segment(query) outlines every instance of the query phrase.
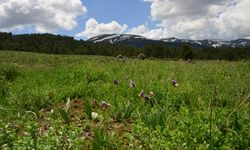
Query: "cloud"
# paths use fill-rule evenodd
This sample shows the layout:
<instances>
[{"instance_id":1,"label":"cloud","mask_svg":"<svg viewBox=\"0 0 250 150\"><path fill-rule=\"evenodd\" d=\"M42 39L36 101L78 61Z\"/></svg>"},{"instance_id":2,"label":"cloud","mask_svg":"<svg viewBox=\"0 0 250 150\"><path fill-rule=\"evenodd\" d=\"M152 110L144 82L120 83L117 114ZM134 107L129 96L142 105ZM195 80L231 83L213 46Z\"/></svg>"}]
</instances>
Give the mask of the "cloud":
<instances>
[{"instance_id":1,"label":"cloud","mask_svg":"<svg viewBox=\"0 0 250 150\"><path fill-rule=\"evenodd\" d=\"M76 34L76 37L85 37L89 38L102 34L132 34L144 36L144 37L152 39L159 39L164 37L164 30L163 28L159 28L151 29L146 25L142 25L128 29L128 27L126 24L122 25L115 21L114 21L107 23L98 23L94 18L90 18L90 19L86 21L84 31L80 32L81 33Z\"/></svg>"},{"instance_id":2,"label":"cloud","mask_svg":"<svg viewBox=\"0 0 250 150\"><path fill-rule=\"evenodd\" d=\"M128 26L125 24L121 25L115 21L113 21L109 23L98 23L94 18L90 18L85 24L85 27L84 31L81 32L76 35L78 37L85 37L90 38L94 36L96 36L100 34L105 34L118 33L122 33L126 30Z\"/></svg>"},{"instance_id":3,"label":"cloud","mask_svg":"<svg viewBox=\"0 0 250 150\"><path fill-rule=\"evenodd\" d=\"M5 30L10 31L17 29L24 28L34 27L37 32L52 32L61 29L70 30L77 26L76 18L81 15L84 15L87 11L86 7L82 4L81 0L0 0L0 26L1 30Z\"/></svg>"},{"instance_id":4,"label":"cloud","mask_svg":"<svg viewBox=\"0 0 250 150\"><path fill-rule=\"evenodd\" d=\"M164 36L176 36L180 38L190 38L195 39L214 38L231 39L235 38L240 37L250 36L250 20L248 14L250 14L250 10L249 8L250 4L250 0L190 0L186 1L180 0L145 0L143 1L151 3L151 16L152 20L156 20L161 22L160 26L164 29Z\"/></svg>"},{"instance_id":5,"label":"cloud","mask_svg":"<svg viewBox=\"0 0 250 150\"><path fill-rule=\"evenodd\" d=\"M152 21L156 21L161 22L154 28L150 28L145 24L135 27L127 29L129 27L126 25L121 25L115 21L108 23L99 23L94 19L92 18L87 21L85 30L77 35L79 37L90 37L95 36L100 34L111 33L124 33L141 35L142 36L153 39L157 39L169 37L187 38L196 39L233 39L241 37L250 37L250 20L248 14L250 14L250 9L248 8L250 5L250 0L190 0L186 1L180 0L142 0L145 2L151 3L151 17Z\"/></svg>"},{"instance_id":6,"label":"cloud","mask_svg":"<svg viewBox=\"0 0 250 150\"><path fill-rule=\"evenodd\" d=\"M185 0L187 1L179 0L152 0L151 11L152 18L157 20L172 19L184 19L188 18L190 19L195 18L199 18L205 16L203 15L208 16L210 15L210 9L212 8L219 7L219 8L224 7L227 2L232 1L230 0ZM211 11L211 15L214 13L212 12Z\"/></svg>"},{"instance_id":7,"label":"cloud","mask_svg":"<svg viewBox=\"0 0 250 150\"><path fill-rule=\"evenodd\" d=\"M223 13L217 18L214 21L215 24L218 29L218 33L221 35L224 35L228 37L232 37L234 38L241 37L245 37L250 36L250 25L249 27L250 21L249 17L250 11L249 7L250 5L250 1L248 0L239 0L238 3L233 6L229 7L229 9Z\"/></svg>"},{"instance_id":8,"label":"cloud","mask_svg":"<svg viewBox=\"0 0 250 150\"><path fill-rule=\"evenodd\" d=\"M157 39L164 38L164 30L163 28L159 28L151 29L148 27L146 26L148 25L141 25L137 27L132 28L126 33L131 34L140 35L150 39Z\"/></svg>"}]
</instances>

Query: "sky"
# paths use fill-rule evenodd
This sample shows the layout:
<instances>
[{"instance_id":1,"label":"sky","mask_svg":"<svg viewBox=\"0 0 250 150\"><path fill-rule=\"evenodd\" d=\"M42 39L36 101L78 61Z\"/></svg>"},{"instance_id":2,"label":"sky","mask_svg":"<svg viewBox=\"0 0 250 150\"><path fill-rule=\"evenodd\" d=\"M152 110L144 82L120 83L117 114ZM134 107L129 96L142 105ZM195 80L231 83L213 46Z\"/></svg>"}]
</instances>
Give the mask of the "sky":
<instances>
[{"instance_id":1,"label":"sky","mask_svg":"<svg viewBox=\"0 0 250 150\"><path fill-rule=\"evenodd\" d=\"M51 33L72 36L77 39L87 39L100 34L116 33L123 34L135 34L147 37L145 38L157 39L173 37L188 39L222 39L229 40L244 37L250 37L250 0L0 0L0 32L11 32L15 34L32 33Z\"/></svg>"}]
</instances>

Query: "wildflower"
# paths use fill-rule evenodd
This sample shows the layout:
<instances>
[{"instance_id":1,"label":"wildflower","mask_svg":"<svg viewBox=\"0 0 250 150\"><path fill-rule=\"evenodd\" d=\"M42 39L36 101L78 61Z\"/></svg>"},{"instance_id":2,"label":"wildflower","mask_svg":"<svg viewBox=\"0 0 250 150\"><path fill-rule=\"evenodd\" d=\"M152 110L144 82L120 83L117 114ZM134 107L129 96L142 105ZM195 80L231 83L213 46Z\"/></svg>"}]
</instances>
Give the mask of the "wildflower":
<instances>
[{"instance_id":1,"label":"wildflower","mask_svg":"<svg viewBox=\"0 0 250 150\"><path fill-rule=\"evenodd\" d=\"M145 94L144 91L141 91L138 96L140 97L144 97Z\"/></svg>"},{"instance_id":2,"label":"wildflower","mask_svg":"<svg viewBox=\"0 0 250 150\"><path fill-rule=\"evenodd\" d=\"M105 100L103 101L102 102L102 109L106 110L109 106L109 105Z\"/></svg>"},{"instance_id":3,"label":"wildflower","mask_svg":"<svg viewBox=\"0 0 250 150\"><path fill-rule=\"evenodd\" d=\"M118 80L114 79L116 80L113 80L114 85L118 85L119 84Z\"/></svg>"},{"instance_id":4,"label":"wildflower","mask_svg":"<svg viewBox=\"0 0 250 150\"><path fill-rule=\"evenodd\" d=\"M98 113L92 112L91 114L91 118L94 120L98 117Z\"/></svg>"},{"instance_id":5,"label":"wildflower","mask_svg":"<svg viewBox=\"0 0 250 150\"><path fill-rule=\"evenodd\" d=\"M154 94L151 90L149 93L149 97L150 95L151 97L155 95Z\"/></svg>"},{"instance_id":6,"label":"wildflower","mask_svg":"<svg viewBox=\"0 0 250 150\"><path fill-rule=\"evenodd\" d=\"M100 107L97 101L95 100L93 100L91 105L92 105L93 108L99 108Z\"/></svg>"},{"instance_id":7,"label":"wildflower","mask_svg":"<svg viewBox=\"0 0 250 150\"><path fill-rule=\"evenodd\" d=\"M54 111L52 108L50 112L51 114L55 112Z\"/></svg>"},{"instance_id":8,"label":"wildflower","mask_svg":"<svg viewBox=\"0 0 250 150\"><path fill-rule=\"evenodd\" d=\"M130 80L129 86L132 88L136 87L135 86L135 84L133 80Z\"/></svg>"},{"instance_id":9,"label":"wildflower","mask_svg":"<svg viewBox=\"0 0 250 150\"><path fill-rule=\"evenodd\" d=\"M178 84L176 80L172 80L172 84L175 88L176 86L177 88Z\"/></svg>"}]
</instances>

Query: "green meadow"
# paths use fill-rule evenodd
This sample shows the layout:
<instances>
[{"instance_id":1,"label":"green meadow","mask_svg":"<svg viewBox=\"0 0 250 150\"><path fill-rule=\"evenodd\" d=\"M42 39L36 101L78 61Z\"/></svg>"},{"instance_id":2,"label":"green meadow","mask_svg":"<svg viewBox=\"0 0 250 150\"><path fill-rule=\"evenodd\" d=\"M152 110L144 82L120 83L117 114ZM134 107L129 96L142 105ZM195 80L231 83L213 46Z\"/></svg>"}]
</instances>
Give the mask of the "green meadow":
<instances>
[{"instance_id":1,"label":"green meadow","mask_svg":"<svg viewBox=\"0 0 250 150\"><path fill-rule=\"evenodd\" d=\"M250 61L238 61L234 62L224 61L196 61L191 62L159 59L151 59L141 60L128 58L121 60L112 57L94 56L37 54L33 53L8 51L0 51L0 149L78 149L151 149L156 150L171 149L221 149L225 150L240 149L250 149ZM173 85L172 80L176 80L177 84ZM104 107L103 101L107 102ZM138 95L143 91L143 95Z\"/></svg>"}]
</instances>

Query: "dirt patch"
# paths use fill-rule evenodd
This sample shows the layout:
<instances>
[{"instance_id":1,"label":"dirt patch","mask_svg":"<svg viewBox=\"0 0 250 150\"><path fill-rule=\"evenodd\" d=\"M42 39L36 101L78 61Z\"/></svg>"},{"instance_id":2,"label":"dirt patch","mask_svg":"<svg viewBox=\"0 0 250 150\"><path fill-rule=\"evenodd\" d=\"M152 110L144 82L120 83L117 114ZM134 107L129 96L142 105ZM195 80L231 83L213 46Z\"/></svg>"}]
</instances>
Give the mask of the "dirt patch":
<instances>
[{"instance_id":1,"label":"dirt patch","mask_svg":"<svg viewBox=\"0 0 250 150\"><path fill-rule=\"evenodd\" d=\"M81 128L83 132L83 139L93 140L94 136L93 132L95 128L101 128L105 133L109 133L114 132L117 136L121 136L126 132L131 132L131 124L133 121L128 119L125 123L120 122L116 122L115 120L110 117L104 118L105 114L107 114L109 110L104 110L101 108L101 104L100 104L95 100L92 101L92 108L94 112L98 112L99 116L99 118L95 120L89 119L86 114L84 108L84 100L80 99L75 99L70 101L70 106L68 110L68 113L70 117L70 121L67 123L62 120L61 123L63 124L67 124L74 125L77 127ZM63 109L66 107L66 103L58 103L54 105L47 108L43 110L41 115L42 119L39 123L39 134L41 135L47 131L51 125L50 121L48 121L50 117L57 119L61 118L59 113L56 111L59 109Z\"/></svg>"}]
</instances>

